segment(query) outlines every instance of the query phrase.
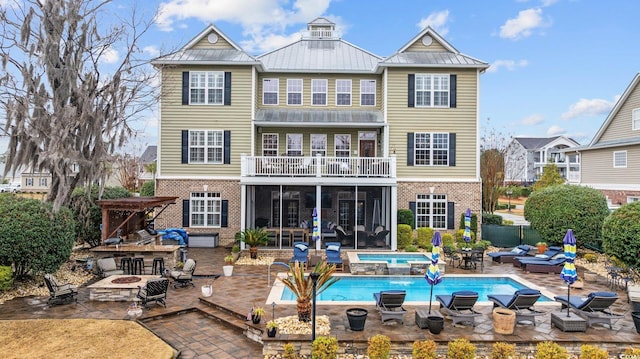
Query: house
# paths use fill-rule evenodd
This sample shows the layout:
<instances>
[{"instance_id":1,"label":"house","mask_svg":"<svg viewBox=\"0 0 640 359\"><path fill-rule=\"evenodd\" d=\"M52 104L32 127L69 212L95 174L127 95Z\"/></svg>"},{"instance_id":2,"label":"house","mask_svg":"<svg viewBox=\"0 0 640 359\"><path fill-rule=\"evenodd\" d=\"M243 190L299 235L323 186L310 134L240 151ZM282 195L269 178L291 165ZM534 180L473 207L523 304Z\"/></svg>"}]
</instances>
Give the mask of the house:
<instances>
[{"instance_id":1,"label":"house","mask_svg":"<svg viewBox=\"0 0 640 359\"><path fill-rule=\"evenodd\" d=\"M561 176L570 182L574 182L579 178L580 164L580 157L576 153L566 154L563 150L579 146L579 143L572 139L565 136L555 136L546 138L532 137L514 137L505 150L505 182L509 183L518 182L528 184L535 182L538 177L543 173L544 167L548 164L554 164L557 166Z\"/></svg>"},{"instance_id":2,"label":"house","mask_svg":"<svg viewBox=\"0 0 640 359\"><path fill-rule=\"evenodd\" d=\"M139 179L143 182L149 181L154 179L155 175L154 171L149 171L149 165L156 163L157 159L157 145L149 145L140 157L139 162L141 166Z\"/></svg>"},{"instance_id":3,"label":"house","mask_svg":"<svg viewBox=\"0 0 640 359\"><path fill-rule=\"evenodd\" d=\"M453 231L458 228L461 214L468 208L477 213L481 210L481 187L479 163L479 77L489 64L461 53L432 29L427 27L390 56L383 58L343 40L332 22L323 17L309 22L306 31L298 41L256 57L249 55L214 25L210 25L177 52L156 59L152 62L162 74L162 91L156 186L156 195L180 197L183 206L170 206L156 221L156 228L183 226L193 233L219 232L221 245L230 243L238 230L251 227L266 227L271 235L269 247L291 248L293 240L311 241L314 211L323 240L336 236L335 227L340 225L349 236L342 239L345 247L360 248L372 245L371 236L380 225L391 233L378 243L389 249L396 249L396 220L398 208L414 209L417 226Z\"/></svg>"},{"instance_id":4,"label":"house","mask_svg":"<svg viewBox=\"0 0 640 359\"><path fill-rule=\"evenodd\" d=\"M640 199L640 146L640 73L635 76L613 108L589 144L571 149L571 154L579 154L582 165L578 184L591 187L600 190L607 198L611 209Z\"/></svg>"}]
</instances>

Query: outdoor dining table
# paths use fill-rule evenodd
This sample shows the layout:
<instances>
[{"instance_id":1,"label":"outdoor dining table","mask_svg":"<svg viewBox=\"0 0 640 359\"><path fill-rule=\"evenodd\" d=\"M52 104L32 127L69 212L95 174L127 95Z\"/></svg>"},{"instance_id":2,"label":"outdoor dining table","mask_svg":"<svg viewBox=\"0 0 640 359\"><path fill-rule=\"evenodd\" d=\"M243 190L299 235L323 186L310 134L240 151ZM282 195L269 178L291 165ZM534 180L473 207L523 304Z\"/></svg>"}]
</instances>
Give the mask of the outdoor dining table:
<instances>
[{"instance_id":1,"label":"outdoor dining table","mask_svg":"<svg viewBox=\"0 0 640 359\"><path fill-rule=\"evenodd\" d=\"M456 252L461 256L458 268L465 269L469 269L473 268L472 263L473 251L469 248L461 248L463 249L458 249Z\"/></svg>"}]
</instances>

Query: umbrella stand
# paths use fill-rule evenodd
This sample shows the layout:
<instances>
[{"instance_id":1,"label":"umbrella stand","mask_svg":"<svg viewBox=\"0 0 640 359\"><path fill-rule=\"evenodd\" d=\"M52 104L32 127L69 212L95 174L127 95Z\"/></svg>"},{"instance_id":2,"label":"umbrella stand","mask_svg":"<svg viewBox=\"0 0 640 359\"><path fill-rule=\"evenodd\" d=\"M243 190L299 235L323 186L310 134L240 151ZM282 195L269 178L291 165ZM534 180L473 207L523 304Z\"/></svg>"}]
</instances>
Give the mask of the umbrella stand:
<instances>
[{"instance_id":1,"label":"umbrella stand","mask_svg":"<svg viewBox=\"0 0 640 359\"><path fill-rule=\"evenodd\" d=\"M431 314L432 300L433 289L434 285L432 284L431 283L430 290L430 295L429 310L429 314Z\"/></svg>"}]
</instances>

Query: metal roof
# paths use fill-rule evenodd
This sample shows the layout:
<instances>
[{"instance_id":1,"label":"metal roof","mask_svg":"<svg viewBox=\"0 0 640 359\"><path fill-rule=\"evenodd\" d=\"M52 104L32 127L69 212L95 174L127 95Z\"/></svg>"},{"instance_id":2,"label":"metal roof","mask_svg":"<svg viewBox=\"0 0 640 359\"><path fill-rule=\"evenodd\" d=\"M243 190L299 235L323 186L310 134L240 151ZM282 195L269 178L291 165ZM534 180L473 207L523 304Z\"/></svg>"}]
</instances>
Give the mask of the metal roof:
<instances>
[{"instance_id":1,"label":"metal roof","mask_svg":"<svg viewBox=\"0 0 640 359\"><path fill-rule=\"evenodd\" d=\"M572 139L565 136L556 136L552 137L515 137L514 140L518 142L526 149L541 149L555 141L563 138L576 144L576 146L580 146L578 142Z\"/></svg>"},{"instance_id":2,"label":"metal roof","mask_svg":"<svg viewBox=\"0 0 640 359\"><path fill-rule=\"evenodd\" d=\"M303 39L289 45L257 57L262 63L265 71L295 72L325 72L374 73L381 58L340 39L321 40L317 39Z\"/></svg>"},{"instance_id":3,"label":"metal roof","mask_svg":"<svg viewBox=\"0 0 640 359\"><path fill-rule=\"evenodd\" d=\"M349 127L379 127L384 125L384 119L381 111L339 110L312 110L264 109L259 109L256 115L255 124L265 126L300 126L301 124L307 126L325 126L334 124Z\"/></svg>"},{"instance_id":4,"label":"metal roof","mask_svg":"<svg viewBox=\"0 0 640 359\"><path fill-rule=\"evenodd\" d=\"M152 64L191 64L195 65L210 64L245 64L249 65L254 64L260 64L254 58L243 51L232 49L184 49L156 59L152 61Z\"/></svg>"},{"instance_id":5,"label":"metal roof","mask_svg":"<svg viewBox=\"0 0 640 359\"><path fill-rule=\"evenodd\" d=\"M430 65L440 67L470 67L487 68L488 64L468 56L458 53L438 51L408 51L406 52L394 54L380 62L380 66L421 66Z\"/></svg>"},{"instance_id":6,"label":"metal roof","mask_svg":"<svg viewBox=\"0 0 640 359\"><path fill-rule=\"evenodd\" d=\"M157 157L157 145L149 145L140 157L140 159L141 163L146 164L152 163L152 162L156 161Z\"/></svg>"}]
</instances>

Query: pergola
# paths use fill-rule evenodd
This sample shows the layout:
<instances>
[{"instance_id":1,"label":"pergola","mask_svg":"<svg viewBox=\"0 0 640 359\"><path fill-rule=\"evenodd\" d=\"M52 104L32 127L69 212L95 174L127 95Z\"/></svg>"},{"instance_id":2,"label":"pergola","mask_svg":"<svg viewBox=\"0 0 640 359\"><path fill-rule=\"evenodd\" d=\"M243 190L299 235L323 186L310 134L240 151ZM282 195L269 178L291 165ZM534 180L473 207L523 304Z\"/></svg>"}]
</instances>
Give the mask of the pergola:
<instances>
[{"instance_id":1,"label":"pergola","mask_svg":"<svg viewBox=\"0 0 640 359\"><path fill-rule=\"evenodd\" d=\"M102 200L98 200L97 203L101 208L102 212L102 242L116 235L117 231L123 228L129 228L129 222L135 219L139 223L135 223L142 229L146 228L147 224L154 221L169 205L175 204L178 197L129 197L125 198ZM158 207L162 208L155 213L152 219L147 219L148 214ZM115 229L111 226L115 219L123 219L116 227L114 222ZM126 214L127 218L123 218Z\"/></svg>"}]
</instances>

